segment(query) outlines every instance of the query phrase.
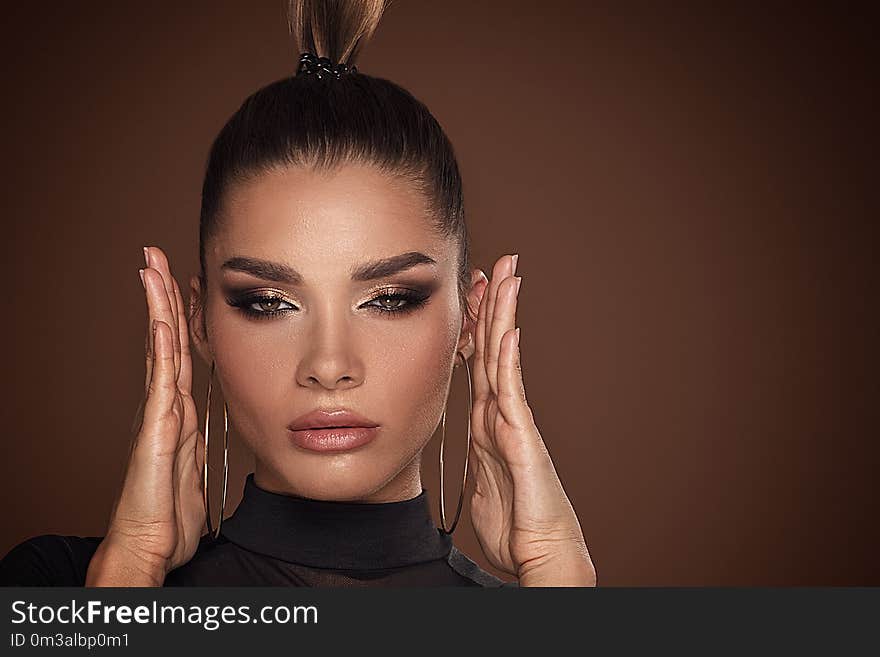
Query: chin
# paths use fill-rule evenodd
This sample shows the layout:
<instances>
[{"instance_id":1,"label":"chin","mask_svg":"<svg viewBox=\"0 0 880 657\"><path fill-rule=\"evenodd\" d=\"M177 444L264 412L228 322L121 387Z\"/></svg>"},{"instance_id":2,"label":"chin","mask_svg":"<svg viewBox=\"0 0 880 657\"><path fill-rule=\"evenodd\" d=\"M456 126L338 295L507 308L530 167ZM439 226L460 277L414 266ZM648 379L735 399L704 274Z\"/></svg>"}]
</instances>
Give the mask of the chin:
<instances>
[{"instance_id":1,"label":"chin","mask_svg":"<svg viewBox=\"0 0 880 657\"><path fill-rule=\"evenodd\" d=\"M295 466L284 468L285 478L290 484L292 490L299 496L330 501L350 501L362 498L381 488L388 477L381 477L383 469L374 461L359 458L354 454L340 454L333 456L325 454L300 458Z\"/></svg>"},{"instance_id":2,"label":"chin","mask_svg":"<svg viewBox=\"0 0 880 657\"><path fill-rule=\"evenodd\" d=\"M336 481L329 477L311 485L297 487L300 496L327 501L356 501L373 492L380 485L375 482L360 482L348 480L342 480Z\"/></svg>"}]
</instances>

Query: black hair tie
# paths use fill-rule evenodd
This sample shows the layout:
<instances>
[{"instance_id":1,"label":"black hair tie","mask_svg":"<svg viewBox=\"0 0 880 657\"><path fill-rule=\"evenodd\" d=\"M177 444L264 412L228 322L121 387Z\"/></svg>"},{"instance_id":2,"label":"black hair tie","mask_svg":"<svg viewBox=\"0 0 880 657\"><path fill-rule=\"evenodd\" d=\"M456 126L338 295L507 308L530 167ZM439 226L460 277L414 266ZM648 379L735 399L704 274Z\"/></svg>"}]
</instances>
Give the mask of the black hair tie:
<instances>
[{"instance_id":1,"label":"black hair tie","mask_svg":"<svg viewBox=\"0 0 880 657\"><path fill-rule=\"evenodd\" d=\"M321 79L332 76L337 79L341 78L343 75L357 72L356 66L350 67L343 63L335 64L328 57L317 57L314 53L308 52L303 52L300 57L298 69L296 75L308 75L312 74Z\"/></svg>"}]
</instances>

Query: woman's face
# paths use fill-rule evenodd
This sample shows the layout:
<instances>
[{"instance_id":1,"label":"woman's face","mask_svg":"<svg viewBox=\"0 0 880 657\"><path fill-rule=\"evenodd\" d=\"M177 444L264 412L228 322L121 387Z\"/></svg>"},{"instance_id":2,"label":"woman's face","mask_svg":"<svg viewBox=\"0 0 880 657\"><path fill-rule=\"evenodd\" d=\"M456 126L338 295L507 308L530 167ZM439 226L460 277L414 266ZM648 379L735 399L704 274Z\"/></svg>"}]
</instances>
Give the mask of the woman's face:
<instances>
[{"instance_id":1,"label":"woman's face","mask_svg":"<svg viewBox=\"0 0 880 657\"><path fill-rule=\"evenodd\" d=\"M207 365L213 360L233 428L255 454L255 483L268 490L320 499L382 502L408 499L421 493L420 456L443 412L457 350L472 354L471 326L460 312L456 273L457 245L432 233L422 198L406 184L368 166L351 164L323 174L295 167L264 175L229 191L215 238L206 244L207 292L200 291L196 276L190 284L205 317L194 314L189 322L192 341ZM347 451L317 452L293 443L288 424L315 408L353 410L380 425L373 441ZM371 277L367 267L404 254L423 254L434 261ZM474 269L472 293L482 290L486 275Z\"/></svg>"}]
</instances>

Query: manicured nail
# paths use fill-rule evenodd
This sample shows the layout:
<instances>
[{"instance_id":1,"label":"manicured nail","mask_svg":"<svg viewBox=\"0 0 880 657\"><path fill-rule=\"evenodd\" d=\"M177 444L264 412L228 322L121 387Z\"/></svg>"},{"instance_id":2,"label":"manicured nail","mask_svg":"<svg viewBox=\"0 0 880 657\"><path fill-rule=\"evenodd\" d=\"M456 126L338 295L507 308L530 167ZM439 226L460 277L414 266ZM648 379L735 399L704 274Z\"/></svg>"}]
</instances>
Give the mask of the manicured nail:
<instances>
[{"instance_id":1,"label":"manicured nail","mask_svg":"<svg viewBox=\"0 0 880 657\"><path fill-rule=\"evenodd\" d=\"M517 327L515 332L516 336L516 345L518 348L520 341L520 329L521 328Z\"/></svg>"},{"instance_id":2,"label":"manicured nail","mask_svg":"<svg viewBox=\"0 0 880 657\"><path fill-rule=\"evenodd\" d=\"M143 249L145 261L147 268L151 266L150 260L149 251L148 247L144 246Z\"/></svg>"},{"instance_id":3,"label":"manicured nail","mask_svg":"<svg viewBox=\"0 0 880 657\"><path fill-rule=\"evenodd\" d=\"M516 295L517 293L518 295L522 280L522 277L515 277L517 281Z\"/></svg>"},{"instance_id":4,"label":"manicured nail","mask_svg":"<svg viewBox=\"0 0 880 657\"><path fill-rule=\"evenodd\" d=\"M512 266L511 275L515 274L516 272L518 258L518 254L514 254L512 257Z\"/></svg>"},{"instance_id":5,"label":"manicured nail","mask_svg":"<svg viewBox=\"0 0 880 657\"><path fill-rule=\"evenodd\" d=\"M144 270L145 269L140 269L138 270L139 272L140 278L144 287L145 290Z\"/></svg>"}]
</instances>

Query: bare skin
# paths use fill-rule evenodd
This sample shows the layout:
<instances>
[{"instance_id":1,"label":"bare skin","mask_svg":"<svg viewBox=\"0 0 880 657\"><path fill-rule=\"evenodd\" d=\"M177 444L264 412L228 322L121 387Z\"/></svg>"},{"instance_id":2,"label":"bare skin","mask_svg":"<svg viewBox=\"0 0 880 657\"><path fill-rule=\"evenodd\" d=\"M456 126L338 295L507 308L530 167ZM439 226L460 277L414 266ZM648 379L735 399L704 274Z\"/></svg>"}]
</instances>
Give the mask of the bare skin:
<instances>
[{"instance_id":1,"label":"bare skin","mask_svg":"<svg viewBox=\"0 0 880 657\"><path fill-rule=\"evenodd\" d=\"M472 269L467 302L479 315L475 324L460 312L454 245L432 233L420 197L407 186L368 167L350 165L328 175L288 168L241 185L230 195L218 233L206 247L207 290L193 276L189 313L161 248L148 247L143 279L150 323L156 320L156 334L148 330L143 420L135 436L125 477L106 535L90 565L86 586L161 586L167 573L192 559L205 526L202 486L204 440L192 396L192 353L197 353L209 368L212 363L235 430L256 456L255 483L266 490L315 498L372 502L410 499L421 492L421 453L440 421L458 354L471 360L474 391L469 475L476 488L467 503L481 548L491 565L517 577L521 586L594 586L597 578L577 517L561 484L526 399L515 324L519 284L513 255L498 258L489 281L480 269ZM318 407L348 407L380 423L380 436L367 446L346 452L317 453L291 446L285 427L294 417ZM354 281L348 276L354 266L407 252L422 252L434 260L376 280ZM272 281L221 266L241 255L294 267L303 279L296 283ZM428 298L399 315L375 309L402 307L392 294L405 289ZM243 305L259 315L243 313Z\"/></svg>"}]
</instances>

